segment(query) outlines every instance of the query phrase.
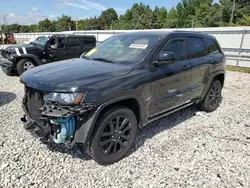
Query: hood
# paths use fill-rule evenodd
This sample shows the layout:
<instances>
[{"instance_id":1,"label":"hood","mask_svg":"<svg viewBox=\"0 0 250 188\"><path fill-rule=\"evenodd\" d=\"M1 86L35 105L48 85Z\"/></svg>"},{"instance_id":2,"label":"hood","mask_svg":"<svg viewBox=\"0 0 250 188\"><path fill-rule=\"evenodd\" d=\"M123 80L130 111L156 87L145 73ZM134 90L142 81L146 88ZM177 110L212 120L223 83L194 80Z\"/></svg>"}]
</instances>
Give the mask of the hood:
<instances>
[{"instance_id":1,"label":"hood","mask_svg":"<svg viewBox=\"0 0 250 188\"><path fill-rule=\"evenodd\" d=\"M31 54L35 52L35 51L39 51L39 47L31 45L12 45L14 46L10 46L6 48L5 47L5 51L12 52L10 53L20 55L25 54Z\"/></svg>"},{"instance_id":2,"label":"hood","mask_svg":"<svg viewBox=\"0 0 250 188\"><path fill-rule=\"evenodd\" d=\"M20 78L21 82L27 86L38 90L45 91L70 92L76 91L79 87L83 88L98 82L122 76L130 73L133 69L133 67L128 65L116 64L109 63L98 61L89 60L81 58L77 58L49 64L40 66L30 70L23 73Z\"/></svg>"}]
</instances>

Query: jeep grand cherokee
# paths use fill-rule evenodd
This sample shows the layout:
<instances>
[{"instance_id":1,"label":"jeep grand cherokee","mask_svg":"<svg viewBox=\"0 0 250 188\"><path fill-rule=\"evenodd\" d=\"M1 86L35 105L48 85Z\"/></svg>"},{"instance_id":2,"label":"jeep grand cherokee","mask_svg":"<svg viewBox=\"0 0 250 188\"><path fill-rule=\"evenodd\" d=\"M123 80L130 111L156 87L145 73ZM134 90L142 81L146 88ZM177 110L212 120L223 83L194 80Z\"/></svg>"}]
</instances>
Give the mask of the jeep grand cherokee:
<instances>
[{"instance_id":1,"label":"jeep grand cherokee","mask_svg":"<svg viewBox=\"0 0 250 188\"><path fill-rule=\"evenodd\" d=\"M25 95L23 101L23 108L26 114L22 119L25 123L25 128L34 135L44 140L69 147L79 144L86 148L90 156L100 164L110 164L118 161L127 155L134 144L138 128L142 128L148 123L191 105L198 104L204 111L211 112L218 108L221 100L221 92L224 82L225 69L225 57L218 43L214 37L204 34L189 32L167 32L152 31L148 32L134 32L113 36L80 58L62 61L37 67L24 73L21 77L21 81L25 86Z\"/></svg>"}]
</instances>

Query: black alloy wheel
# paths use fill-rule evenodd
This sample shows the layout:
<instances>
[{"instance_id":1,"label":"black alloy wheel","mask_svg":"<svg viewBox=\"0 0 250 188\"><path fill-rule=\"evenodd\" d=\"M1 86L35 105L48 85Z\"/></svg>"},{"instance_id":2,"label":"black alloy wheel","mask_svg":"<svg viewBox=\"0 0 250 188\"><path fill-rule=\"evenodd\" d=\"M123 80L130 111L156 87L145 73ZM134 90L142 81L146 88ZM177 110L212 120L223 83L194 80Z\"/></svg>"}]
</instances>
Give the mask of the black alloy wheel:
<instances>
[{"instance_id":1,"label":"black alloy wheel","mask_svg":"<svg viewBox=\"0 0 250 188\"><path fill-rule=\"evenodd\" d=\"M122 151L128 144L128 142L131 136L131 132L132 126L130 121L128 117L126 117L118 116L114 118L109 122L107 123L101 135L100 146L103 153L109 156L115 155L116 154Z\"/></svg>"},{"instance_id":2,"label":"black alloy wheel","mask_svg":"<svg viewBox=\"0 0 250 188\"><path fill-rule=\"evenodd\" d=\"M210 106L213 107L219 104L221 99L221 84L219 82L215 82L212 86L210 90L208 103L209 103Z\"/></svg>"},{"instance_id":3,"label":"black alloy wheel","mask_svg":"<svg viewBox=\"0 0 250 188\"><path fill-rule=\"evenodd\" d=\"M222 100L222 94L221 96L222 89L222 85L220 81L218 80L214 80L210 87L204 100L203 100L200 105L202 111L203 110L207 112L211 112L217 109L219 106Z\"/></svg>"},{"instance_id":4,"label":"black alloy wheel","mask_svg":"<svg viewBox=\"0 0 250 188\"><path fill-rule=\"evenodd\" d=\"M100 115L96 124L96 128L92 135L92 137L89 143L89 147L87 151L92 158L99 163L105 165L114 163L120 160L126 156L130 151L134 144L136 137L138 124L137 126L137 120L133 111L124 106L116 106L108 110L107 110Z\"/></svg>"}]
</instances>

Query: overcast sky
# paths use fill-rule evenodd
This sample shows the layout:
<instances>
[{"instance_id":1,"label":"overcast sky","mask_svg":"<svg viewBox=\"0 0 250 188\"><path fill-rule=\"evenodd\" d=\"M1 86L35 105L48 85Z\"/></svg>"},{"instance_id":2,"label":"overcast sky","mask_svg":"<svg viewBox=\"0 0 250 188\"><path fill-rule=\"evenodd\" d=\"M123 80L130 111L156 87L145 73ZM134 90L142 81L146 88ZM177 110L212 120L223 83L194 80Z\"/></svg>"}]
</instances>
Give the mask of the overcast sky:
<instances>
[{"instance_id":1,"label":"overcast sky","mask_svg":"<svg viewBox=\"0 0 250 188\"><path fill-rule=\"evenodd\" d=\"M114 8L118 14L124 14L127 9L131 7L134 3L138 3L142 2L145 4L150 5L153 9L156 5L160 7L164 6L169 9L177 4L181 0L1 0L0 17L0 24L3 24L3 18L5 14L7 24L17 23L20 24L30 24L37 23L41 20L46 18L51 19L56 19L63 14L71 16L74 19L79 19L91 17L95 16L99 16L102 11L108 8Z\"/></svg>"}]
</instances>

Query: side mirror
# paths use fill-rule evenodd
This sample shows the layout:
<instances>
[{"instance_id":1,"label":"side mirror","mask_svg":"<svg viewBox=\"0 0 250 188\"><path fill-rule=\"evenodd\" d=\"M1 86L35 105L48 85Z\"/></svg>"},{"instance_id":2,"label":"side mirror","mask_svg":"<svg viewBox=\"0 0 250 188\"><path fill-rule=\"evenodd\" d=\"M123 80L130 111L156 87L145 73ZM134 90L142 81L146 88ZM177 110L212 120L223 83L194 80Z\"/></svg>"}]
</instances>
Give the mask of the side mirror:
<instances>
[{"instance_id":1,"label":"side mirror","mask_svg":"<svg viewBox=\"0 0 250 188\"><path fill-rule=\"evenodd\" d=\"M171 52L165 52L160 54L159 54L157 58L157 61L153 63L157 65L171 63L175 61L175 54Z\"/></svg>"}]
</instances>

